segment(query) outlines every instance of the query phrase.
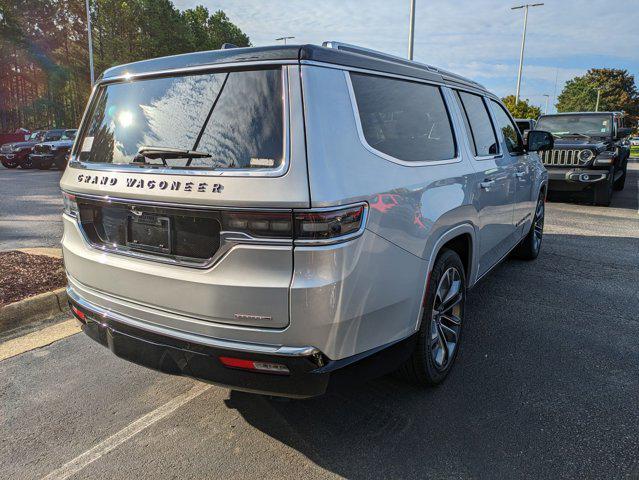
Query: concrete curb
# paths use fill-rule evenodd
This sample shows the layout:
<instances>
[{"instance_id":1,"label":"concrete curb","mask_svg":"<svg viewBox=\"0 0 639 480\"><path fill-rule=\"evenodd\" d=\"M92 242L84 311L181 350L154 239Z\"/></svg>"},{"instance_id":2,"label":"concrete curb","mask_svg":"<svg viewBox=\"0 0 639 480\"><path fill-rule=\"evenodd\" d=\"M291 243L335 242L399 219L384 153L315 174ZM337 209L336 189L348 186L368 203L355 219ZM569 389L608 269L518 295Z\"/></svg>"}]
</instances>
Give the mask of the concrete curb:
<instances>
[{"instance_id":1,"label":"concrete curb","mask_svg":"<svg viewBox=\"0 0 639 480\"><path fill-rule=\"evenodd\" d=\"M8 331L27 324L47 319L55 315L68 310L67 296L65 287L40 294L12 303L6 305L0 308L0 333Z\"/></svg>"}]
</instances>

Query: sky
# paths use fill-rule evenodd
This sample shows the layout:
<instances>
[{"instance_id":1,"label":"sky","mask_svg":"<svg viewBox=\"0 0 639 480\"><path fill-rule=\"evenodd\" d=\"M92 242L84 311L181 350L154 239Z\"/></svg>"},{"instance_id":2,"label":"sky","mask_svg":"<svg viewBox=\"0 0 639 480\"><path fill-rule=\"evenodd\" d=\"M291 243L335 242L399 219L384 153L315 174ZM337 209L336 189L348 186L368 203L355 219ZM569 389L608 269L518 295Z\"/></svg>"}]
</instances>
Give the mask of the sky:
<instances>
[{"instance_id":1,"label":"sky","mask_svg":"<svg viewBox=\"0 0 639 480\"><path fill-rule=\"evenodd\" d=\"M545 6L530 8L529 13L521 96L544 109L546 100L544 94L550 95L549 112L553 112L555 100L567 80L584 73L590 68L623 68L635 76L639 84L639 0L545 0ZM520 5L517 0L416 0L414 59L469 77L501 96L515 93L524 15L523 9L511 10L511 6ZM185 9L201 4L213 11L220 9L249 36L254 46L274 44L277 37L295 36L291 42L320 44L327 40L341 41L406 57L408 45L409 0L173 0L178 8Z\"/></svg>"}]
</instances>

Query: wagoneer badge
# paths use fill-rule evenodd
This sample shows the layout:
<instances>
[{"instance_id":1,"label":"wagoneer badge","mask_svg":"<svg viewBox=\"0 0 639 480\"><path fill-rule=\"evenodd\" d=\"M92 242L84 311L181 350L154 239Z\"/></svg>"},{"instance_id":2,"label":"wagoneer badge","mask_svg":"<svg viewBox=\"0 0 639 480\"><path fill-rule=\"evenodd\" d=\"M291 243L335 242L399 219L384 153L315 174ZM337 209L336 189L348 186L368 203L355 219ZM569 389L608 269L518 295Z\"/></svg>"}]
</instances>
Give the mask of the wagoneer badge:
<instances>
[{"instance_id":1,"label":"wagoneer badge","mask_svg":"<svg viewBox=\"0 0 639 480\"><path fill-rule=\"evenodd\" d=\"M128 177L126 180L126 187L133 189L179 191L188 192L209 193L221 193L224 187L219 183L211 183L203 181L193 182L194 181L161 180L150 179L146 180L142 178ZM118 182L118 178L94 174L79 174L77 178L78 182L95 185L102 185L115 186Z\"/></svg>"}]
</instances>

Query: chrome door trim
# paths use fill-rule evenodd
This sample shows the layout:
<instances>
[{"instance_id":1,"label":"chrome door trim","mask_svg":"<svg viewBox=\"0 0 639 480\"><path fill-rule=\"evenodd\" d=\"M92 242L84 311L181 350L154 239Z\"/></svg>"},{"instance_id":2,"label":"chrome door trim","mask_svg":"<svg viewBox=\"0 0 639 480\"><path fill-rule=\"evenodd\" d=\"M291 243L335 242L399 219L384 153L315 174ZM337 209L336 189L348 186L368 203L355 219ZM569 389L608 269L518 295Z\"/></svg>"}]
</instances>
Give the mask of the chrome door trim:
<instances>
[{"instance_id":1,"label":"chrome door trim","mask_svg":"<svg viewBox=\"0 0 639 480\"><path fill-rule=\"evenodd\" d=\"M134 78L152 78L166 74L196 72L205 73L210 70L227 69L239 65L275 65L279 62L241 62L237 64L224 64L213 67L209 66L203 67L191 67L146 74L116 77L97 83L92 92L83 117L80 130L76 136L68 164L69 167L94 171L105 171L121 173L130 173L195 176L218 177L258 177L262 178L275 177L281 177L287 173L290 165L291 149L290 126L290 88L288 76L293 73L285 66L291 63L281 64L283 106L282 110L283 134L283 159L281 165L276 168L214 169L206 170L178 168L145 168L128 164L97 163L85 162L80 161L78 157L79 139L84 136L86 127L85 118L96 99L99 86L125 81Z\"/></svg>"},{"instance_id":2,"label":"chrome door trim","mask_svg":"<svg viewBox=\"0 0 639 480\"><path fill-rule=\"evenodd\" d=\"M194 343L210 347L239 351L247 353L264 354L291 357L298 357L314 355L321 352L316 348L311 346L296 347L280 345L258 344L221 339L199 335L171 329L140 321L98 306L82 298L71 286L67 286L66 291L69 298L83 308L105 319L112 320L126 325L153 333L182 341Z\"/></svg>"},{"instance_id":3,"label":"chrome door trim","mask_svg":"<svg viewBox=\"0 0 639 480\"><path fill-rule=\"evenodd\" d=\"M376 149L369 144L364 135L357 103L348 70L344 70L344 76L346 83L359 139L362 146L371 153L379 157L399 165L409 167L416 167L442 165L456 163L460 163L462 159L459 145L455 145L456 149L456 156L452 159L432 161L416 161L414 162L402 160L389 155ZM456 139L454 124L445 96L442 93L442 99L448 114L452 136ZM441 89L441 85L433 84L432 85ZM428 82L419 82L422 83L430 83Z\"/></svg>"}]
</instances>

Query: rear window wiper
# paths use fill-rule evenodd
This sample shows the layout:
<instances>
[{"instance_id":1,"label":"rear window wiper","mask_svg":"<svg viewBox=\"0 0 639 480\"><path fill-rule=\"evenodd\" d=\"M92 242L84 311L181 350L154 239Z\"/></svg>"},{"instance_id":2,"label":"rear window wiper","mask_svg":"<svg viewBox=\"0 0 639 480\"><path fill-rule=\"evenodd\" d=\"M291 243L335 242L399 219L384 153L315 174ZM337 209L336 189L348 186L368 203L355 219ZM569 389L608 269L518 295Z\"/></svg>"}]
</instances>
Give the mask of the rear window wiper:
<instances>
[{"instance_id":1,"label":"rear window wiper","mask_svg":"<svg viewBox=\"0 0 639 480\"><path fill-rule=\"evenodd\" d=\"M192 158L207 158L212 156L206 152L192 150L171 148L170 147L142 146L138 151L131 163L142 165L154 165L147 162L146 159L161 159L165 167L167 165L166 160L169 159L180 159L184 158L188 159L187 166L190 165Z\"/></svg>"}]
</instances>

